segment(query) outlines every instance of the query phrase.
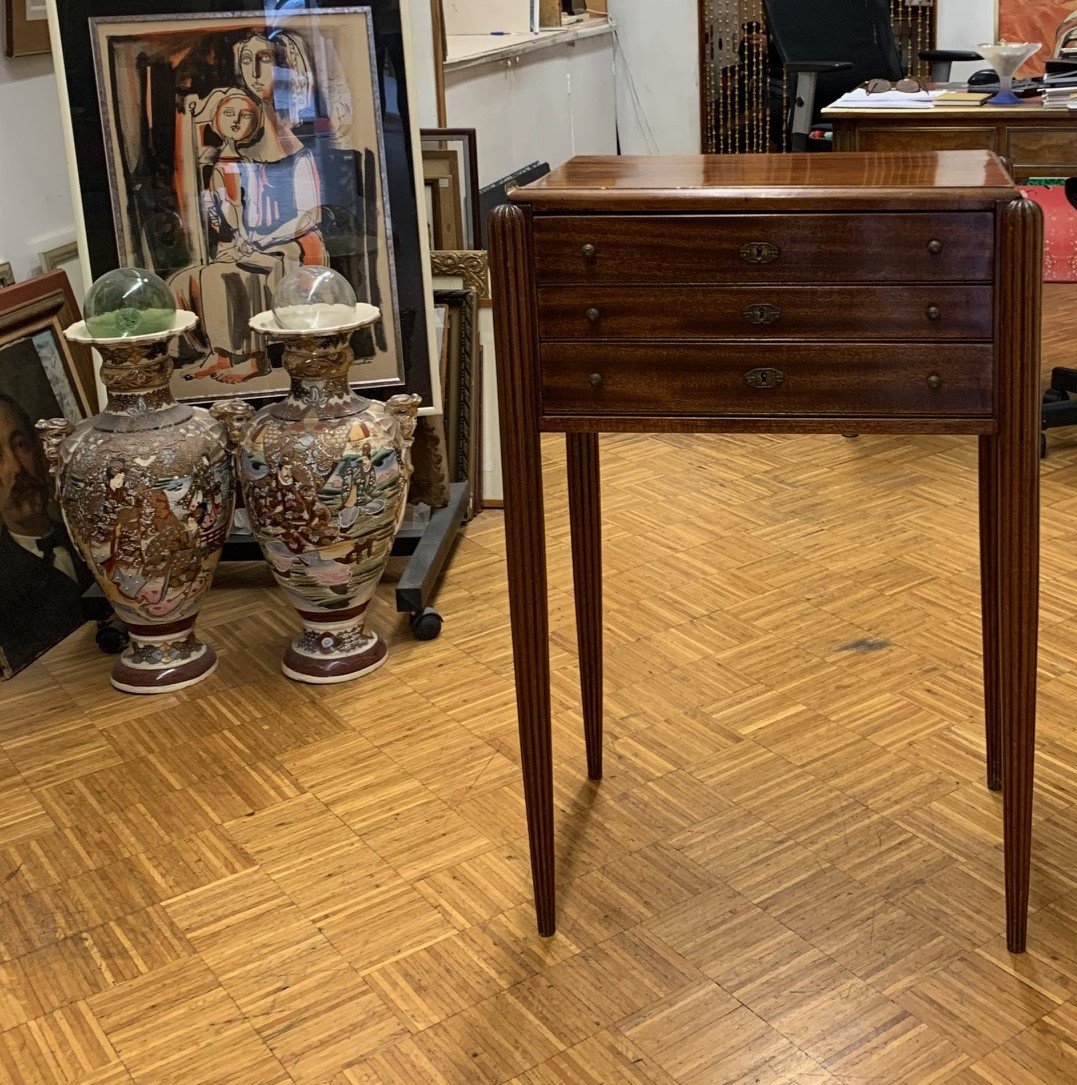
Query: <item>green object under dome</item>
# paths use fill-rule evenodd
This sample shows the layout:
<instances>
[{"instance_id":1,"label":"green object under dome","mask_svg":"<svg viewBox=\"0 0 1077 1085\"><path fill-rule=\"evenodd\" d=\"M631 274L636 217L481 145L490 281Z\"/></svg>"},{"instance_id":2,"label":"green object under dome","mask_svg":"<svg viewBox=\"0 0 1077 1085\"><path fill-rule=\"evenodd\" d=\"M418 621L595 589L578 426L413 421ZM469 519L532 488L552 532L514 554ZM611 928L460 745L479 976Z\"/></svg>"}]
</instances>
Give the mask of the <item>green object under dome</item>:
<instances>
[{"instance_id":1,"label":"green object under dome","mask_svg":"<svg viewBox=\"0 0 1077 1085\"><path fill-rule=\"evenodd\" d=\"M176 309L174 298L167 284L159 277L142 269L132 268L118 268L96 279L86 295L83 313L87 329L93 337L100 339L116 339L163 333L172 327Z\"/></svg>"}]
</instances>

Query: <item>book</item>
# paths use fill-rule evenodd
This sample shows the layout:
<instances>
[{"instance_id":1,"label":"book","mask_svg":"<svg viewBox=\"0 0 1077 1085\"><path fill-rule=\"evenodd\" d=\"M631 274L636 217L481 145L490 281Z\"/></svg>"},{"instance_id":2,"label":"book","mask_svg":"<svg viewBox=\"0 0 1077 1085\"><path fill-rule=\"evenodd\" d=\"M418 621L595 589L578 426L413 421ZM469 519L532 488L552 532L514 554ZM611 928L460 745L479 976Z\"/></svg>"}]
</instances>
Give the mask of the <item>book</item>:
<instances>
[{"instance_id":1,"label":"book","mask_svg":"<svg viewBox=\"0 0 1077 1085\"><path fill-rule=\"evenodd\" d=\"M990 95L983 93L956 91L943 91L935 97L935 105L949 107L975 107L984 103Z\"/></svg>"}]
</instances>

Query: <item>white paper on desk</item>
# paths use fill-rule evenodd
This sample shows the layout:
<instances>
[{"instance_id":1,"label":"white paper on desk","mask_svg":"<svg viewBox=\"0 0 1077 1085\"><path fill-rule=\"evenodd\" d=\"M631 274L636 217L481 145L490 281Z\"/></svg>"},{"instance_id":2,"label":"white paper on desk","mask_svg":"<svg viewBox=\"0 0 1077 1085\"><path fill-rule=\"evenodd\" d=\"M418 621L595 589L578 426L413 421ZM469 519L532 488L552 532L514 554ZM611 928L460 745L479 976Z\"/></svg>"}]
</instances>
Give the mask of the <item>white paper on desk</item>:
<instances>
[{"instance_id":1,"label":"white paper on desk","mask_svg":"<svg viewBox=\"0 0 1077 1085\"><path fill-rule=\"evenodd\" d=\"M934 106L934 93L925 90L911 93L892 90L886 92L870 94L861 87L845 94L829 107L834 108L928 109Z\"/></svg>"},{"instance_id":2,"label":"white paper on desk","mask_svg":"<svg viewBox=\"0 0 1077 1085\"><path fill-rule=\"evenodd\" d=\"M531 0L443 0L443 12L446 35L466 35L530 33L532 29L532 9Z\"/></svg>"}]
</instances>

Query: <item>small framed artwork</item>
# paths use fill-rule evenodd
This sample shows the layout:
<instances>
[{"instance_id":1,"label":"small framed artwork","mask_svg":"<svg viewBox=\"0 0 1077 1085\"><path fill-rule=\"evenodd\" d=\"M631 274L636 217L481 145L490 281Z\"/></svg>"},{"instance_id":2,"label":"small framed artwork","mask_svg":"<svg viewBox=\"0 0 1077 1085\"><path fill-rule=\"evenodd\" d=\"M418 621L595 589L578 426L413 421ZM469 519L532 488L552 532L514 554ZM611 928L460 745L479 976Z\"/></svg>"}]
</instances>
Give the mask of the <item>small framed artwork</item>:
<instances>
[{"instance_id":1,"label":"small framed artwork","mask_svg":"<svg viewBox=\"0 0 1077 1085\"><path fill-rule=\"evenodd\" d=\"M21 57L48 53L50 49L50 41L45 0L4 0L5 10L5 52L8 57Z\"/></svg>"},{"instance_id":2,"label":"small framed artwork","mask_svg":"<svg viewBox=\"0 0 1077 1085\"><path fill-rule=\"evenodd\" d=\"M448 236L434 237L433 249L464 250L481 248L481 231L476 134L474 129L462 128L422 129L421 138L424 162L424 177L429 187L432 176L447 178L447 183L441 185L442 189L454 187L457 194L459 213L454 215L453 223L459 223L459 238L454 244ZM428 160L432 168L427 168Z\"/></svg>"},{"instance_id":3,"label":"small framed artwork","mask_svg":"<svg viewBox=\"0 0 1077 1085\"><path fill-rule=\"evenodd\" d=\"M11 286L15 284L15 276L10 262L2 262L0 265L0 288Z\"/></svg>"},{"instance_id":4,"label":"small framed artwork","mask_svg":"<svg viewBox=\"0 0 1077 1085\"><path fill-rule=\"evenodd\" d=\"M422 152L424 179L427 195L428 226L431 249L460 249L464 247L464 233L460 177L457 156L451 151L424 148Z\"/></svg>"},{"instance_id":5,"label":"small framed artwork","mask_svg":"<svg viewBox=\"0 0 1077 1085\"><path fill-rule=\"evenodd\" d=\"M83 623L82 597L93 579L66 533L54 500L54 489L41 443L34 427L38 420L63 416L75 424L96 409L89 352L68 343L61 331L80 316L64 272L57 271L0 291L0 674L7 680Z\"/></svg>"},{"instance_id":6,"label":"small framed artwork","mask_svg":"<svg viewBox=\"0 0 1077 1085\"><path fill-rule=\"evenodd\" d=\"M73 293L77 300L85 296L85 285L83 281L80 256L77 243L71 240L44 250L37 254L42 272L61 270L67 275Z\"/></svg>"},{"instance_id":7,"label":"small framed artwork","mask_svg":"<svg viewBox=\"0 0 1077 1085\"><path fill-rule=\"evenodd\" d=\"M249 317L270 307L275 289L285 275L304 264L329 265L349 279L359 300L380 306L382 320L355 333L351 384L365 391L413 391L435 407L417 127L412 126L400 0L375 0L359 7L332 0L273 5L237 0L221 11L201 0L144 0L134 16L128 0L48 0L60 28L53 55L62 73L71 135L69 158L85 224L85 255L93 278L118 265L144 266L169 282L178 304L197 313L200 325L175 346L173 391L180 401L275 397L288 389L278 347L249 330Z\"/></svg>"}]
</instances>

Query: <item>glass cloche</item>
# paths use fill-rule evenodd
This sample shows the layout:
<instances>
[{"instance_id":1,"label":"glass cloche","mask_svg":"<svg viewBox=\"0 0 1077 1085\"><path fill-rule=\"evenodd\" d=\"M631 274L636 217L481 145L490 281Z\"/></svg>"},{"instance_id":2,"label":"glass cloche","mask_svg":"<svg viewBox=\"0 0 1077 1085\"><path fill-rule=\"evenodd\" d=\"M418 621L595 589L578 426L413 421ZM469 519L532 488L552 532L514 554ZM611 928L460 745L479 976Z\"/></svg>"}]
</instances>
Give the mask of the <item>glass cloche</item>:
<instances>
[{"instance_id":1,"label":"glass cloche","mask_svg":"<svg viewBox=\"0 0 1077 1085\"><path fill-rule=\"evenodd\" d=\"M304 265L284 277L274 293L272 305L274 315L280 327L295 331L318 331L354 322L357 299L351 284L339 273L325 266Z\"/></svg>"},{"instance_id":2,"label":"glass cloche","mask_svg":"<svg viewBox=\"0 0 1077 1085\"><path fill-rule=\"evenodd\" d=\"M172 326L176 310L175 300L167 284L156 275L142 269L128 267L116 269L98 278L92 285L86 295L83 314L86 326L92 336L102 339L125 338L167 332Z\"/></svg>"}]
</instances>

